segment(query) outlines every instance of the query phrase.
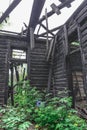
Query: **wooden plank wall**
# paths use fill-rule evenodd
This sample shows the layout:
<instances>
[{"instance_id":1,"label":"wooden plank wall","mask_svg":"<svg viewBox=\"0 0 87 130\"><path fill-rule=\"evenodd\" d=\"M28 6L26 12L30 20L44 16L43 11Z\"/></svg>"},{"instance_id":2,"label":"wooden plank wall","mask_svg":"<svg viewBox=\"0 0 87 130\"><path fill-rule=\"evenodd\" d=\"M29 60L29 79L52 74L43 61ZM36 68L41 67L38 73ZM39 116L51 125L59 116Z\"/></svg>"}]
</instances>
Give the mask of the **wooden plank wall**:
<instances>
[{"instance_id":1,"label":"wooden plank wall","mask_svg":"<svg viewBox=\"0 0 87 130\"><path fill-rule=\"evenodd\" d=\"M80 43L81 41L80 45L81 43L82 57L81 55L82 61L82 77L83 81L79 80L82 82L83 82L83 88L82 90L82 85L80 85L81 95L82 93L82 98L86 97L85 98L87 97L86 94L87 96L87 77L86 79L87 75L87 2L85 2L84 8L83 5L81 9L74 19L76 21L77 21L78 24L80 29Z\"/></svg>"},{"instance_id":2,"label":"wooden plank wall","mask_svg":"<svg viewBox=\"0 0 87 130\"><path fill-rule=\"evenodd\" d=\"M76 71L82 71L82 64L81 59L81 55L80 51L78 51L70 55L71 63L72 69L71 67L72 71L78 70ZM75 59L76 59L76 60L75 61Z\"/></svg>"},{"instance_id":3,"label":"wooden plank wall","mask_svg":"<svg viewBox=\"0 0 87 130\"><path fill-rule=\"evenodd\" d=\"M8 93L8 79L9 75L8 77L9 73L9 69L10 57L9 52L10 54L10 47L17 49L17 48L20 49L24 49L26 47L27 43L22 38L18 38L13 36L13 37L10 36L0 35L0 105L6 104L7 103Z\"/></svg>"},{"instance_id":4,"label":"wooden plank wall","mask_svg":"<svg viewBox=\"0 0 87 130\"><path fill-rule=\"evenodd\" d=\"M31 67L30 71L30 75L31 79L30 77L30 82L32 86L35 86L40 89L43 89L47 87L48 79L49 64L47 63L46 58L46 43L42 41L36 41L35 44L35 46L33 50L31 50L30 59L30 69Z\"/></svg>"},{"instance_id":5,"label":"wooden plank wall","mask_svg":"<svg viewBox=\"0 0 87 130\"><path fill-rule=\"evenodd\" d=\"M82 11L83 15L82 13L81 17L78 17L78 22L80 25L80 30L81 40L81 44L83 55L83 61L84 69L85 73L84 71L84 79L85 77L84 81L85 79L84 87L86 95L86 99L87 97L87 3Z\"/></svg>"},{"instance_id":6,"label":"wooden plank wall","mask_svg":"<svg viewBox=\"0 0 87 130\"><path fill-rule=\"evenodd\" d=\"M72 65L72 73L76 73L76 74L78 82L78 84L81 92L82 99L84 99L85 96L86 98L85 91L86 90L87 90L87 88L85 89L83 88L87 86L87 77L86 79L87 75L87 2L85 1L80 7L72 16L66 23L68 31L68 36L76 30L78 29L78 24L80 28L80 36L81 36L79 40L79 36L78 38L78 42L80 39L81 48L80 51L82 50L82 52L78 52L75 53L71 55ZM75 76L73 78L73 87L75 86L75 82L76 82L77 82L77 81L75 81ZM81 58L80 55L80 54L82 54ZM85 73L83 72L85 69ZM85 78L85 83L84 81ZM76 65L77 63L77 67ZM78 34L78 31L77 32ZM73 36L72 37L73 39ZM80 62L82 63L79 63Z\"/></svg>"},{"instance_id":7,"label":"wooden plank wall","mask_svg":"<svg viewBox=\"0 0 87 130\"><path fill-rule=\"evenodd\" d=\"M30 82L32 86L35 86L39 88L40 89L46 88L47 87L48 79L49 65L47 61L46 60L46 42L43 41L45 40L36 40L35 43L35 48L32 50L31 50L29 54L30 54ZM2 103L3 105L4 101L5 91L7 91L6 84L5 86L6 82L6 77L8 73L9 67L7 71L7 68L8 67L6 63L7 52L11 53L10 52L11 49L26 49L27 52L27 45L30 43L28 43L26 38L22 38L21 36L16 36L18 37L14 36L2 35L0 37L0 104ZM7 60L10 64L10 58L9 56L9 60ZM9 47L9 48L6 47L10 46ZM9 49L10 47L10 50L7 50ZM3 62L2 60L3 58ZM2 101L3 99L3 103ZM7 80L8 82L8 79Z\"/></svg>"},{"instance_id":8,"label":"wooden plank wall","mask_svg":"<svg viewBox=\"0 0 87 130\"><path fill-rule=\"evenodd\" d=\"M84 23L84 21L87 17L87 1L84 1L82 5L77 9L66 23L67 24L68 34L72 33L75 29L77 27L77 23L82 23L83 20L83 25ZM84 25L84 26L85 26L86 25Z\"/></svg>"},{"instance_id":9,"label":"wooden plank wall","mask_svg":"<svg viewBox=\"0 0 87 130\"><path fill-rule=\"evenodd\" d=\"M68 83L67 81L68 79L66 69L66 58L64 52L65 54L65 44L64 46L65 42L64 39L65 39L63 35L64 35L63 30L60 30L57 35L58 36L56 45L54 60L54 64L53 71L54 73L53 78L53 82L55 90L61 90L61 89L63 90L68 87ZM80 7L71 17L66 23L68 33L68 37L73 31L75 31L76 28L77 30L77 23L80 23L81 29L82 41L81 43L83 52L85 56L85 65L87 65L87 34L86 36L87 32L87 2L84 2ZM79 70L82 71L81 69L81 66L79 66L80 68L78 68L78 63L79 61L78 60L82 60L80 59L82 58L77 55L80 53L76 52L78 53L74 54L71 56L73 61L73 69L79 71ZM75 63L74 64L75 60L76 59L73 58L79 58L78 59L76 62L77 63L77 67ZM85 66L86 67L87 69L87 66ZM84 91L83 89L82 91ZM82 66L82 63L81 64ZM82 75L83 77L83 74ZM82 88L82 85L81 86Z\"/></svg>"},{"instance_id":10,"label":"wooden plank wall","mask_svg":"<svg viewBox=\"0 0 87 130\"><path fill-rule=\"evenodd\" d=\"M7 40L5 40L1 38L0 39L0 105L4 104L5 102L6 104L6 100L5 100L7 97L7 92L8 90L7 89L7 85L9 84L7 84L8 70L8 45L6 41Z\"/></svg>"},{"instance_id":11,"label":"wooden plank wall","mask_svg":"<svg viewBox=\"0 0 87 130\"><path fill-rule=\"evenodd\" d=\"M54 59L53 70L53 86L56 92L57 91L58 93L58 91L63 90L68 87L67 80L66 72L65 57L65 52L64 37L63 30L62 28L61 32L58 33L57 41L55 49Z\"/></svg>"}]
</instances>

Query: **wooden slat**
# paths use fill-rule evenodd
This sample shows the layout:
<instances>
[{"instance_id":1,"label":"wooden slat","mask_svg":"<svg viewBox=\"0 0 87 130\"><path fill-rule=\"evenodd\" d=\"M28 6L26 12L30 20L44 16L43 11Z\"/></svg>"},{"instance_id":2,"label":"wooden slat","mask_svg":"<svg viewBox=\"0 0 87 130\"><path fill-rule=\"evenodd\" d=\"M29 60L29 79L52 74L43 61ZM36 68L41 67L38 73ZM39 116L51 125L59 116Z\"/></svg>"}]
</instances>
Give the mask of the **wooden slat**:
<instances>
[{"instance_id":1,"label":"wooden slat","mask_svg":"<svg viewBox=\"0 0 87 130\"><path fill-rule=\"evenodd\" d=\"M5 92L5 87L8 85L6 84L7 78L6 80L7 74L7 56L8 48L7 44L3 44L4 40L4 38L0 43L0 104L3 105L6 101L5 102L5 97L6 93ZM7 99L6 98L6 100L7 100Z\"/></svg>"},{"instance_id":2,"label":"wooden slat","mask_svg":"<svg viewBox=\"0 0 87 130\"><path fill-rule=\"evenodd\" d=\"M46 61L46 43L42 43L38 44L40 43L35 43L35 47L32 51L31 49L31 58L30 56L31 60L30 63L31 61L31 65L30 76L31 74L30 81L31 85L34 86L38 87L38 88L43 86L46 87L47 87L48 73L49 68L48 65L49 65ZM39 46L40 44L40 48Z\"/></svg>"}]
</instances>

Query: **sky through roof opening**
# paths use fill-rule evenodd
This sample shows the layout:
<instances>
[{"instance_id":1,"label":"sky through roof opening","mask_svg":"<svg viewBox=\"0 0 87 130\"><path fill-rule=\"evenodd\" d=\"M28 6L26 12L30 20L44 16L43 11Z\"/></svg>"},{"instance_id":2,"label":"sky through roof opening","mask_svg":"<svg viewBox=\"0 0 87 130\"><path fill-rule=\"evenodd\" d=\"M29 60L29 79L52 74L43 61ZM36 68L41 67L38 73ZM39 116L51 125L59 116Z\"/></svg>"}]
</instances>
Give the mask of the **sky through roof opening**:
<instances>
[{"instance_id":1,"label":"sky through roof opening","mask_svg":"<svg viewBox=\"0 0 87 130\"><path fill-rule=\"evenodd\" d=\"M32 6L33 4L33 0L22 0L18 6L11 12L8 22L10 23L8 24L7 22L5 25L2 29L4 30L16 32L21 32L22 29L25 29L24 22L27 26L29 25L29 21L31 13ZM71 5L73 6L70 8L65 7L65 8L61 10L61 14L59 15L55 14L49 18L48 17L49 29L52 29L61 25L65 23L65 22L72 14L79 6L84 0L75 0ZM50 6L52 3L56 3L54 4L58 5L62 2L60 2L57 0L46 0L44 7L41 14L40 18L45 14L45 10L47 7L47 11L48 13L51 9L52 10ZM14 0L0 0L0 12L1 12L5 13L3 12L8 8L9 4L10 3ZM45 32L46 30L45 31L42 27L40 30L40 34L41 32ZM36 33L38 29L38 27L37 25L35 32ZM46 27L46 21L45 21L43 23ZM1 13L0 13L1 16L3 14Z\"/></svg>"}]
</instances>

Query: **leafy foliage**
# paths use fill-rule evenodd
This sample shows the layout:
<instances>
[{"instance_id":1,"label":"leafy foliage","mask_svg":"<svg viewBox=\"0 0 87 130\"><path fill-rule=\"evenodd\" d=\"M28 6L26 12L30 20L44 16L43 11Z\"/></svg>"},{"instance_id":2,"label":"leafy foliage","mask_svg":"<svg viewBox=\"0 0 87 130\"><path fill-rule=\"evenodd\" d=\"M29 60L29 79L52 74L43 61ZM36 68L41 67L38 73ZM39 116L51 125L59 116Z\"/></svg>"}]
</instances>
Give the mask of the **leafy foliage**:
<instances>
[{"instance_id":1,"label":"leafy foliage","mask_svg":"<svg viewBox=\"0 0 87 130\"><path fill-rule=\"evenodd\" d=\"M48 104L45 107L41 107L36 110L36 114L35 121L40 127L44 127L48 129L46 130L87 130L85 121L77 116L76 114L77 112L75 110L71 109L71 98L65 97L67 98L62 98L62 99L55 97L57 98L52 98ZM54 102L58 101L58 103L57 104Z\"/></svg>"},{"instance_id":2,"label":"leafy foliage","mask_svg":"<svg viewBox=\"0 0 87 130\"><path fill-rule=\"evenodd\" d=\"M19 83L15 90L15 94L14 99L15 99L15 103L14 107L10 106L6 106L6 108L2 108L0 109L0 113L2 113L0 125L1 128L5 128L7 130L28 130L28 129L33 123L35 126L35 130L41 130L39 129L46 130L87 130L87 126L85 120L84 120L77 116L77 112L71 108L72 102L72 101L71 97L67 97L67 96L63 98L57 97L52 97L52 95L50 94L45 95L39 91L34 87L31 87L28 81L20 82Z\"/></svg>"},{"instance_id":3,"label":"leafy foliage","mask_svg":"<svg viewBox=\"0 0 87 130\"><path fill-rule=\"evenodd\" d=\"M31 124L30 121L27 120L26 117L24 110L22 108L19 110L18 108L10 107L12 106L8 107L8 105L6 108L2 110L1 108L2 115L3 114L1 119L2 121L0 124L0 128L5 128L7 130L27 130L27 127L28 129Z\"/></svg>"},{"instance_id":4,"label":"leafy foliage","mask_svg":"<svg viewBox=\"0 0 87 130\"><path fill-rule=\"evenodd\" d=\"M71 43L72 45L79 46L81 44L79 42L75 42L75 41Z\"/></svg>"}]
</instances>

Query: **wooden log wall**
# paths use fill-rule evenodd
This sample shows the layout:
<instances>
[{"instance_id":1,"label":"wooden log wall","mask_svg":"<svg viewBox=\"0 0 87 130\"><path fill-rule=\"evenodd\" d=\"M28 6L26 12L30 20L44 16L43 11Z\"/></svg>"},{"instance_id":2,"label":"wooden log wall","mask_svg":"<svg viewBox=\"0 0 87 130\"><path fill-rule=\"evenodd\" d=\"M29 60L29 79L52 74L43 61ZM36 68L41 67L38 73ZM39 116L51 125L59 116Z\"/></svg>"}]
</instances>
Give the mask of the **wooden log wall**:
<instances>
[{"instance_id":1,"label":"wooden log wall","mask_svg":"<svg viewBox=\"0 0 87 130\"><path fill-rule=\"evenodd\" d=\"M46 60L46 43L43 41L35 41L35 47L34 47L32 51L31 49L30 60L30 82L32 86L35 86L39 88L40 89L48 88L47 87L48 79L49 65L47 61Z\"/></svg>"},{"instance_id":2,"label":"wooden log wall","mask_svg":"<svg viewBox=\"0 0 87 130\"><path fill-rule=\"evenodd\" d=\"M67 23L68 34L71 34L74 30L75 32L75 30L77 27L77 23L82 23L83 25L85 20L86 20L87 16L87 1L84 1L80 6L73 14L69 19L68 21L67 19L66 25ZM84 26L85 26L86 25L84 25Z\"/></svg>"},{"instance_id":3,"label":"wooden log wall","mask_svg":"<svg viewBox=\"0 0 87 130\"><path fill-rule=\"evenodd\" d=\"M23 37L19 35L11 35L13 34L9 35L11 34L6 34L0 33L0 40L1 38L3 42L3 39L8 45L9 43L9 45L11 49L15 49L24 50L22 49L26 50L27 48L27 43L28 45L26 37Z\"/></svg>"},{"instance_id":4,"label":"wooden log wall","mask_svg":"<svg viewBox=\"0 0 87 130\"><path fill-rule=\"evenodd\" d=\"M63 90L68 87L67 80L66 72L65 57L65 49L64 40L64 36L63 31L64 33L63 29L58 33L57 42L55 48L54 60L53 69L53 86L56 92Z\"/></svg>"},{"instance_id":5,"label":"wooden log wall","mask_svg":"<svg viewBox=\"0 0 87 130\"><path fill-rule=\"evenodd\" d=\"M27 44L25 40L23 39L25 38L18 37L18 38L14 36L12 36L4 35L0 34L0 105L2 105L7 103L8 95L8 90L9 74L9 69L10 65L9 64L11 61L10 56L11 48L18 49L22 49L27 48L26 46Z\"/></svg>"},{"instance_id":6,"label":"wooden log wall","mask_svg":"<svg viewBox=\"0 0 87 130\"><path fill-rule=\"evenodd\" d=\"M82 92L83 97L85 94L84 89L82 89L83 85L83 78L85 75L85 81L87 84L87 1L84 1L83 3L70 18L65 24L66 24L68 36L68 40L72 41L73 37L73 32L78 33L74 35L75 37L76 35L78 42L79 40L78 35L79 35L77 30L78 28L78 24L80 25L81 37L81 50L78 51L74 53L71 55L70 56L70 60L72 60L72 68L71 73L72 71L74 72L75 71L77 75L76 74L77 78L77 81L78 79L80 89ZM67 73L66 68L67 70L66 58L65 54L64 54L67 48L65 47L67 46L63 45L67 43L64 41L65 37L64 35L64 31L62 29L58 32L57 36L58 36L56 45L54 60L54 65L53 69L54 75L53 74L54 80L53 78L54 88L57 90L61 90L61 89L63 90L68 87L68 83L69 77L68 78ZM84 74L82 70L83 65L83 59L85 63L85 65L86 75ZM76 82L78 82L76 81L75 81L73 77L73 73L72 74L73 88L75 83ZM69 39L70 34L71 35L72 33L72 35L71 39ZM81 80L80 79L79 76L80 78L79 74L81 74ZM84 57L80 55L83 53ZM69 48L69 42L68 44L68 50ZM82 49L82 53L80 52L79 51L81 51ZM81 81L81 85L80 82L80 80Z\"/></svg>"},{"instance_id":7,"label":"wooden log wall","mask_svg":"<svg viewBox=\"0 0 87 130\"><path fill-rule=\"evenodd\" d=\"M72 69L71 67L72 71L76 71L74 70L78 71L82 71L82 66L81 55L80 51L78 51L70 55L71 63ZM76 60L75 61L75 59L76 59Z\"/></svg>"},{"instance_id":8,"label":"wooden log wall","mask_svg":"<svg viewBox=\"0 0 87 130\"><path fill-rule=\"evenodd\" d=\"M7 98L7 94L8 90L7 88L8 82L7 83L8 73L8 44L5 42L7 41L1 38L0 39L0 105L2 105L7 102L6 101L5 99Z\"/></svg>"},{"instance_id":9,"label":"wooden log wall","mask_svg":"<svg viewBox=\"0 0 87 130\"><path fill-rule=\"evenodd\" d=\"M10 68L9 63L14 62L15 62L15 60L12 60L12 58L10 54L11 54L11 50L13 49L26 50L26 53L28 48L29 47L27 47L29 43L28 43L26 38L25 37L10 35L4 35L0 34L0 105L5 104L7 100L7 96L4 95L8 94L8 82L9 68L9 66ZM27 65L29 60L30 62L30 82L32 86L35 86L39 88L40 89L46 88L47 87L48 79L49 65L47 61L46 60L46 42L43 40L36 40L35 43L35 47L28 53L27 54L31 55L26 57L31 59L26 60ZM19 62L19 64L21 60L16 60L16 62Z\"/></svg>"},{"instance_id":10,"label":"wooden log wall","mask_svg":"<svg viewBox=\"0 0 87 130\"><path fill-rule=\"evenodd\" d=\"M80 16L82 17L78 17L78 22L80 26L80 30L81 42L82 51L83 55L82 53L83 61L83 65L84 75L84 79L85 83L84 84L84 88L86 96L86 101L87 99L87 4L86 4L84 9L82 11L83 15Z\"/></svg>"},{"instance_id":11,"label":"wooden log wall","mask_svg":"<svg viewBox=\"0 0 87 130\"><path fill-rule=\"evenodd\" d=\"M68 34L71 34L76 28L78 31L78 25L79 27L79 33L81 34L77 34L81 36L78 37L78 42L80 39L80 44L81 48L80 49L81 57L82 67L82 71L80 71L81 74L82 72L82 80L78 80L78 83L81 85L79 85L81 92L82 98L87 97L87 77L86 79L87 75L87 1L85 1L72 16L72 18L66 23L68 27ZM78 66L77 67L78 69L75 69L75 71L78 71L79 68L80 67L77 63ZM83 85L83 90L82 87L82 83ZM77 78L79 79L79 75ZM76 55L78 55L77 53ZM76 57L75 58L76 60ZM78 59L77 60L78 62ZM76 72L77 73L79 72Z\"/></svg>"}]
</instances>

